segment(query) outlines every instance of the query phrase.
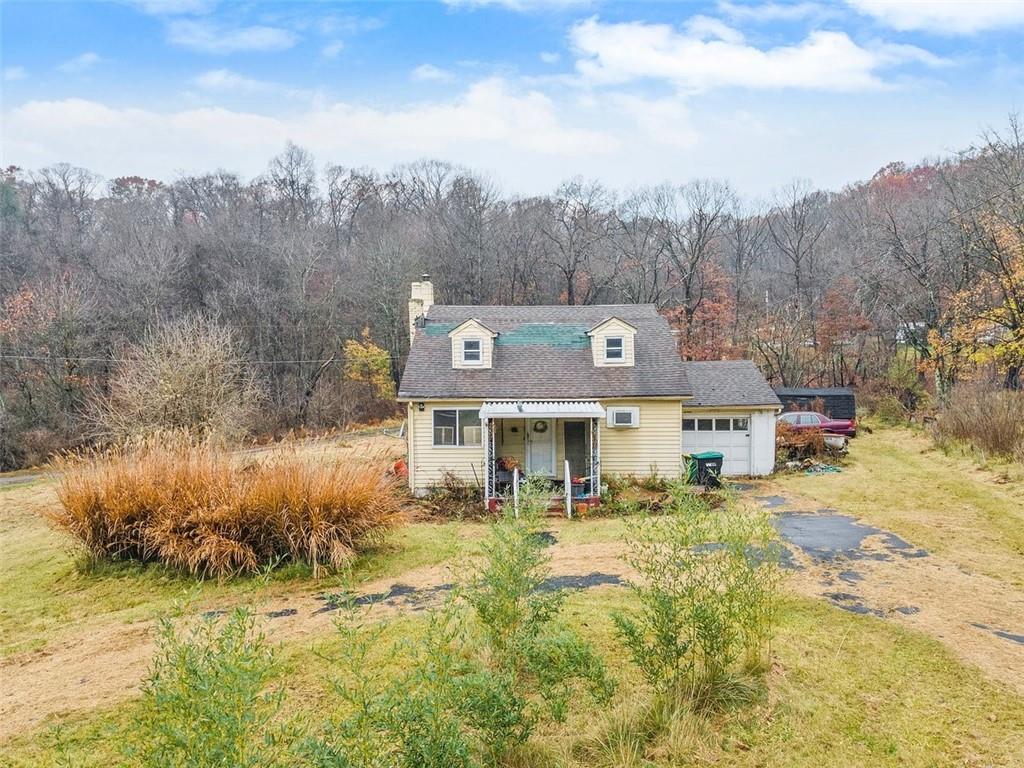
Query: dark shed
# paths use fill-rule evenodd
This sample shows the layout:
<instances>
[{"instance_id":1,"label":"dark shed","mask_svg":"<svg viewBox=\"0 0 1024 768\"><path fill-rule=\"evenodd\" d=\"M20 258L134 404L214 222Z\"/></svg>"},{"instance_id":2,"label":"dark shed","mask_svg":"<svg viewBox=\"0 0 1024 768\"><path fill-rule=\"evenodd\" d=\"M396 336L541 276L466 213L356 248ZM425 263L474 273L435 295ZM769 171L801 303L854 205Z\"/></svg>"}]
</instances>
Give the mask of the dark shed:
<instances>
[{"instance_id":1,"label":"dark shed","mask_svg":"<svg viewBox=\"0 0 1024 768\"><path fill-rule=\"evenodd\" d=\"M838 419L853 419L856 415L855 396L853 390L845 388L776 388L775 391L785 410L814 410L823 403L822 410L826 416Z\"/></svg>"}]
</instances>

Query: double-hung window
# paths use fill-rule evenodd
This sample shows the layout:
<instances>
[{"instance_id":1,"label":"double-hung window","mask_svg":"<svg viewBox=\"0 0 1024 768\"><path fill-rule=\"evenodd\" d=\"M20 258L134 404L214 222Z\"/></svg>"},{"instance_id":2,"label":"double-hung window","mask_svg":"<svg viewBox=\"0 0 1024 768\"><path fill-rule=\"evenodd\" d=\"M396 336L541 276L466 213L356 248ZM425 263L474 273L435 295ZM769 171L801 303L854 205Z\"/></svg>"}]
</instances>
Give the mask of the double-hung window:
<instances>
[{"instance_id":1,"label":"double-hung window","mask_svg":"<svg viewBox=\"0 0 1024 768\"><path fill-rule=\"evenodd\" d=\"M462 342L462 363L471 365L480 364L482 361L481 340L477 339L464 339Z\"/></svg>"},{"instance_id":2,"label":"double-hung window","mask_svg":"<svg viewBox=\"0 0 1024 768\"><path fill-rule=\"evenodd\" d=\"M605 337L605 359L609 361L620 361L624 360L624 341L623 337Z\"/></svg>"},{"instance_id":3,"label":"double-hung window","mask_svg":"<svg viewBox=\"0 0 1024 768\"><path fill-rule=\"evenodd\" d=\"M478 409L436 409L432 411L433 423L433 446L481 446L481 425Z\"/></svg>"}]
</instances>

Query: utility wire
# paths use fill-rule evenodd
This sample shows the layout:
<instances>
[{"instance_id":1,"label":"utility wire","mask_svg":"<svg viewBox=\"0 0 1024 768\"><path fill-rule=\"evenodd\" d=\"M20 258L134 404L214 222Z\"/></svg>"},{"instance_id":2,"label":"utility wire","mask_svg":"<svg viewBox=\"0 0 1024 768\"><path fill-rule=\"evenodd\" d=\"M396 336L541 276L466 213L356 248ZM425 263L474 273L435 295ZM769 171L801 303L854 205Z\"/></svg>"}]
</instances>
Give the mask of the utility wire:
<instances>
[{"instance_id":1,"label":"utility wire","mask_svg":"<svg viewBox=\"0 0 1024 768\"><path fill-rule=\"evenodd\" d=\"M0 354L0 359L42 361L65 361L88 362L108 362L112 363L133 362L135 358L92 357L88 357L53 355L49 356L37 355L18 355ZM282 364L321 364L342 361L339 357L325 359L285 360L269 360L243 359L237 358L224 361L236 363L265 365Z\"/></svg>"}]
</instances>

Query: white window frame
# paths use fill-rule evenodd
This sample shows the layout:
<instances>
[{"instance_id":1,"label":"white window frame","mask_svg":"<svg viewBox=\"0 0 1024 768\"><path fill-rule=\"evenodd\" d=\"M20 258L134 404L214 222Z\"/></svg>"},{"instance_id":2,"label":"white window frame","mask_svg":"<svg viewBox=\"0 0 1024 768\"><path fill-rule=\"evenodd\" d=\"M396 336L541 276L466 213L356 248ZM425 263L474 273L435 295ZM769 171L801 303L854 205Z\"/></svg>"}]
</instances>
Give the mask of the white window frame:
<instances>
[{"instance_id":1,"label":"white window frame","mask_svg":"<svg viewBox=\"0 0 1024 768\"><path fill-rule=\"evenodd\" d=\"M468 366L482 366L484 362L483 359L483 341L478 338L467 338L461 340L461 356L462 364ZM466 345L469 343L474 343L478 346L476 352L478 356L476 359L467 358L467 352Z\"/></svg>"},{"instance_id":2,"label":"white window frame","mask_svg":"<svg viewBox=\"0 0 1024 768\"><path fill-rule=\"evenodd\" d=\"M606 336L604 342L604 358L606 362L625 362L625 338L622 336ZM618 356L610 356L609 343L614 341L618 341Z\"/></svg>"},{"instance_id":3,"label":"white window frame","mask_svg":"<svg viewBox=\"0 0 1024 768\"><path fill-rule=\"evenodd\" d=\"M439 407L431 409L431 433L432 447L442 449L465 448L478 448L482 447L482 422L479 428L481 432L481 441L477 443L466 444L458 442L462 434L460 412L473 412L479 414L479 408L470 407L466 408L452 407ZM439 412L450 412L454 411L456 415L455 432L455 442L451 444L440 443L436 442L436 418L435 414Z\"/></svg>"},{"instance_id":4,"label":"white window frame","mask_svg":"<svg viewBox=\"0 0 1024 768\"><path fill-rule=\"evenodd\" d=\"M640 424L640 411L639 407L609 407L607 410L607 425L609 428L622 429L632 429L639 428ZM630 418L630 423L621 423L617 421L617 414L629 414Z\"/></svg>"}]
</instances>

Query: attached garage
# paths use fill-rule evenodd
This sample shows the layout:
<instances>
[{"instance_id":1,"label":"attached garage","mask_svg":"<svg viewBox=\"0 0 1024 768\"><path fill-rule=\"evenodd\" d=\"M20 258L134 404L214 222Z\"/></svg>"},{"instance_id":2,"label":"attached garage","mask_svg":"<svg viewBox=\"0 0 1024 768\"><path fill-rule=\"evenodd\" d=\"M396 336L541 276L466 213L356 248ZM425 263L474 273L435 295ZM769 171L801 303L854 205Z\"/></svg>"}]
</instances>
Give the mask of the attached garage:
<instances>
[{"instance_id":1,"label":"attached garage","mask_svg":"<svg viewBox=\"0 0 1024 768\"><path fill-rule=\"evenodd\" d=\"M682 411L682 453L717 451L724 455L723 474L730 476L767 475L775 469L775 421L782 404L751 361L686 362L687 373L695 394L693 399L684 403Z\"/></svg>"},{"instance_id":2,"label":"attached garage","mask_svg":"<svg viewBox=\"0 0 1024 768\"><path fill-rule=\"evenodd\" d=\"M682 426L682 448L684 454L708 451L718 451L724 455L723 474L728 475L751 475L751 433L749 416L731 415L724 415L712 413L689 413L684 416Z\"/></svg>"}]
</instances>

